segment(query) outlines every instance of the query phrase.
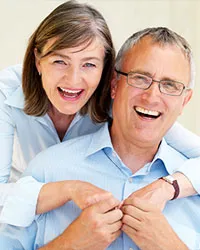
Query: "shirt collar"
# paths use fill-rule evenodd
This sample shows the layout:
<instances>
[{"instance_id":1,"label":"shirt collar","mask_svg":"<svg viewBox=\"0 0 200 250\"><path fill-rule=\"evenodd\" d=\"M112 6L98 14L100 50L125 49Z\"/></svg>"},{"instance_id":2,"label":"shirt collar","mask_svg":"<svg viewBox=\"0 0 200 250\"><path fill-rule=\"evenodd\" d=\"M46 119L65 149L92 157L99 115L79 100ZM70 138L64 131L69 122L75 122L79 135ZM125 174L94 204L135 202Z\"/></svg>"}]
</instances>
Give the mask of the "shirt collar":
<instances>
[{"instance_id":1,"label":"shirt collar","mask_svg":"<svg viewBox=\"0 0 200 250\"><path fill-rule=\"evenodd\" d=\"M92 134L91 142L86 153L87 156L91 155L103 149L108 147L113 149L113 148L110 136L109 129L109 124L106 122L98 131Z\"/></svg>"},{"instance_id":2,"label":"shirt collar","mask_svg":"<svg viewBox=\"0 0 200 250\"><path fill-rule=\"evenodd\" d=\"M171 174L178 169L180 165L182 165L185 160L185 157L178 152L166 143L164 137L160 144L159 148L151 163L147 163L144 167L144 171L143 172L143 168L139 171L144 174L146 174L149 172L156 161L162 161L162 162L166 169L169 174ZM88 148L86 155L88 156L93 154L105 148L110 148L114 151L110 136L109 130L108 127L108 123L105 123L99 130L92 135L91 142ZM177 167L174 166L175 163Z\"/></svg>"},{"instance_id":3,"label":"shirt collar","mask_svg":"<svg viewBox=\"0 0 200 250\"><path fill-rule=\"evenodd\" d=\"M151 168L157 160L163 161L162 162L166 169L169 174L171 174L177 170L175 169L178 169L180 165L182 165L186 158L185 157L170 146L167 143L163 137L158 150L153 160L148 166L148 168L149 172ZM173 166L176 164L177 167Z\"/></svg>"}]
</instances>

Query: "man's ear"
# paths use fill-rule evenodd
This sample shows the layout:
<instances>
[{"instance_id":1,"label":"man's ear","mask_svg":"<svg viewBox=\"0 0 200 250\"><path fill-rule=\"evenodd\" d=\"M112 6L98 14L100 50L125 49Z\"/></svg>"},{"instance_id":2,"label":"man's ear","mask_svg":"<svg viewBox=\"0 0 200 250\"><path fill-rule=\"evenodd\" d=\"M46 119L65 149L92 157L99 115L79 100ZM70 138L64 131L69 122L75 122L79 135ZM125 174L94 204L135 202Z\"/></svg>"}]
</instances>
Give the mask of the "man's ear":
<instances>
[{"instance_id":1,"label":"man's ear","mask_svg":"<svg viewBox=\"0 0 200 250\"><path fill-rule=\"evenodd\" d=\"M38 71L39 76L41 73L40 59L39 55L38 54L37 48L34 49L35 61L35 65Z\"/></svg>"},{"instance_id":2,"label":"man's ear","mask_svg":"<svg viewBox=\"0 0 200 250\"><path fill-rule=\"evenodd\" d=\"M182 111L181 109L180 115L182 113L183 109L185 106L190 100L192 96L193 92L193 90L192 89L188 89L190 90L186 90L188 91L186 92L182 106Z\"/></svg>"},{"instance_id":3,"label":"man's ear","mask_svg":"<svg viewBox=\"0 0 200 250\"><path fill-rule=\"evenodd\" d=\"M192 88L191 90L190 88L189 91L188 89L183 103L183 107L189 102L192 96L193 92Z\"/></svg>"},{"instance_id":4,"label":"man's ear","mask_svg":"<svg viewBox=\"0 0 200 250\"><path fill-rule=\"evenodd\" d=\"M114 99L116 94L117 84L118 78L117 80L118 77L116 72L114 72L113 77L111 81L111 98Z\"/></svg>"}]
</instances>

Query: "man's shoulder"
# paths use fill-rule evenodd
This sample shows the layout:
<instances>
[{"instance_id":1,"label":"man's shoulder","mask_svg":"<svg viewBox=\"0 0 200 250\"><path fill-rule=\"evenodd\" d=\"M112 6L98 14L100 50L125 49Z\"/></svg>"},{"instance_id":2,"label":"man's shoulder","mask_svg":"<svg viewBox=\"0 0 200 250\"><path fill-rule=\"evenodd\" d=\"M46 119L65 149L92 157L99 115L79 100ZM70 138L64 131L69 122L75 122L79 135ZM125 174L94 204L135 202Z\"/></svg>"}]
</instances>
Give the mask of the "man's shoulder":
<instances>
[{"instance_id":1,"label":"man's shoulder","mask_svg":"<svg viewBox=\"0 0 200 250\"><path fill-rule=\"evenodd\" d=\"M187 160L187 158L181 153L172 147L170 145L166 144L162 153L162 157L161 158L163 161L168 172L171 174Z\"/></svg>"},{"instance_id":2,"label":"man's shoulder","mask_svg":"<svg viewBox=\"0 0 200 250\"><path fill-rule=\"evenodd\" d=\"M97 149L101 148L105 145L109 135L107 123L104 123L95 131L91 133L84 135L79 136L72 139L70 139L55 145L45 150L45 154L44 156L43 152L40 153L45 157L46 157L45 155L51 155L65 155L67 154L71 156L79 154L78 155L82 154L82 155L86 154L89 148L93 148Z\"/></svg>"},{"instance_id":3,"label":"man's shoulder","mask_svg":"<svg viewBox=\"0 0 200 250\"><path fill-rule=\"evenodd\" d=\"M60 177L60 173L68 166L68 170L74 168L78 168L87 162L88 158L89 157L102 149L106 143L105 144L106 138L106 133L108 133L107 125L105 122L105 125L97 131L93 133L74 138L60 143L50 147L39 153L30 163L26 171L25 175L39 176L39 178L46 176L54 178L57 173Z\"/></svg>"},{"instance_id":4,"label":"man's shoulder","mask_svg":"<svg viewBox=\"0 0 200 250\"><path fill-rule=\"evenodd\" d=\"M35 159L40 160L40 161L44 159L53 160L56 158L57 160L69 156L70 158L80 156L80 154L85 154L91 142L93 135L97 132L93 132L95 133L85 135L71 139L68 140L52 146L39 153L35 158Z\"/></svg>"},{"instance_id":5,"label":"man's shoulder","mask_svg":"<svg viewBox=\"0 0 200 250\"><path fill-rule=\"evenodd\" d=\"M170 156L175 158L173 159L180 159L178 160L183 161L187 160L187 157L181 153L181 152L169 145L167 145L168 147L169 153L172 155Z\"/></svg>"}]
</instances>

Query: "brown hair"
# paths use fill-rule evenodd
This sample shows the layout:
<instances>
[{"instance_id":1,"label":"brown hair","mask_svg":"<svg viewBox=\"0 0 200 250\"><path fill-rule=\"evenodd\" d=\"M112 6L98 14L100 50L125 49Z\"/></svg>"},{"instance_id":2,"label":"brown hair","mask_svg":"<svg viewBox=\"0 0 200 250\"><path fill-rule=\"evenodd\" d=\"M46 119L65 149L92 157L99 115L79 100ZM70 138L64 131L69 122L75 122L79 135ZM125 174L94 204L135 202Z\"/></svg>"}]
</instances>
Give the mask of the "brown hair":
<instances>
[{"instance_id":1,"label":"brown hair","mask_svg":"<svg viewBox=\"0 0 200 250\"><path fill-rule=\"evenodd\" d=\"M98 122L103 122L108 120L111 101L110 94L110 84L114 67L115 53L111 36L109 29L102 15L97 10L86 4L80 4L75 1L69 1L60 5L45 18L30 38L28 46L24 57L23 68L22 85L25 98L25 105L24 110L26 114L36 116L41 116L47 113L49 105L49 100L42 86L41 78L38 73L35 63L34 49L36 48L38 53L41 54L44 47L48 40L52 38L56 38L54 43L50 47L43 57L57 50L79 46L79 45L92 42L96 37L100 38L105 48L104 66L100 82L97 88L87 103L81 108L80 113L83 115L89 113L93 121Z\"/></svg>"}]
</instances>

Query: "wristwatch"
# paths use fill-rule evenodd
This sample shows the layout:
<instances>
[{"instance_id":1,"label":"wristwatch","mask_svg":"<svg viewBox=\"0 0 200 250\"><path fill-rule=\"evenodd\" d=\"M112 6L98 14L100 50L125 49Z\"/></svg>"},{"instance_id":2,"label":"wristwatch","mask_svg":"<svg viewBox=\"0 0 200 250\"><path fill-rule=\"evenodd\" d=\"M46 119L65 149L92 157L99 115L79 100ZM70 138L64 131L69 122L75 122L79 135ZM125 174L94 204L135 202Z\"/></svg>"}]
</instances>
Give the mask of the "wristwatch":
<instances>
[{"instance_id":1,"label":"wristwatch","mask_svg":"<svg viewBox=\"0 0 200 250\"><path fill-rule=\"evenodd\" d=\"M171 175L169 175L167 176L159 178L167 182L173 186L175 193L174 191L174 195L172 199L170 200L173 200L177 198L180 192L179 186L177 180Z\"/></svg>"}]
</instances>

